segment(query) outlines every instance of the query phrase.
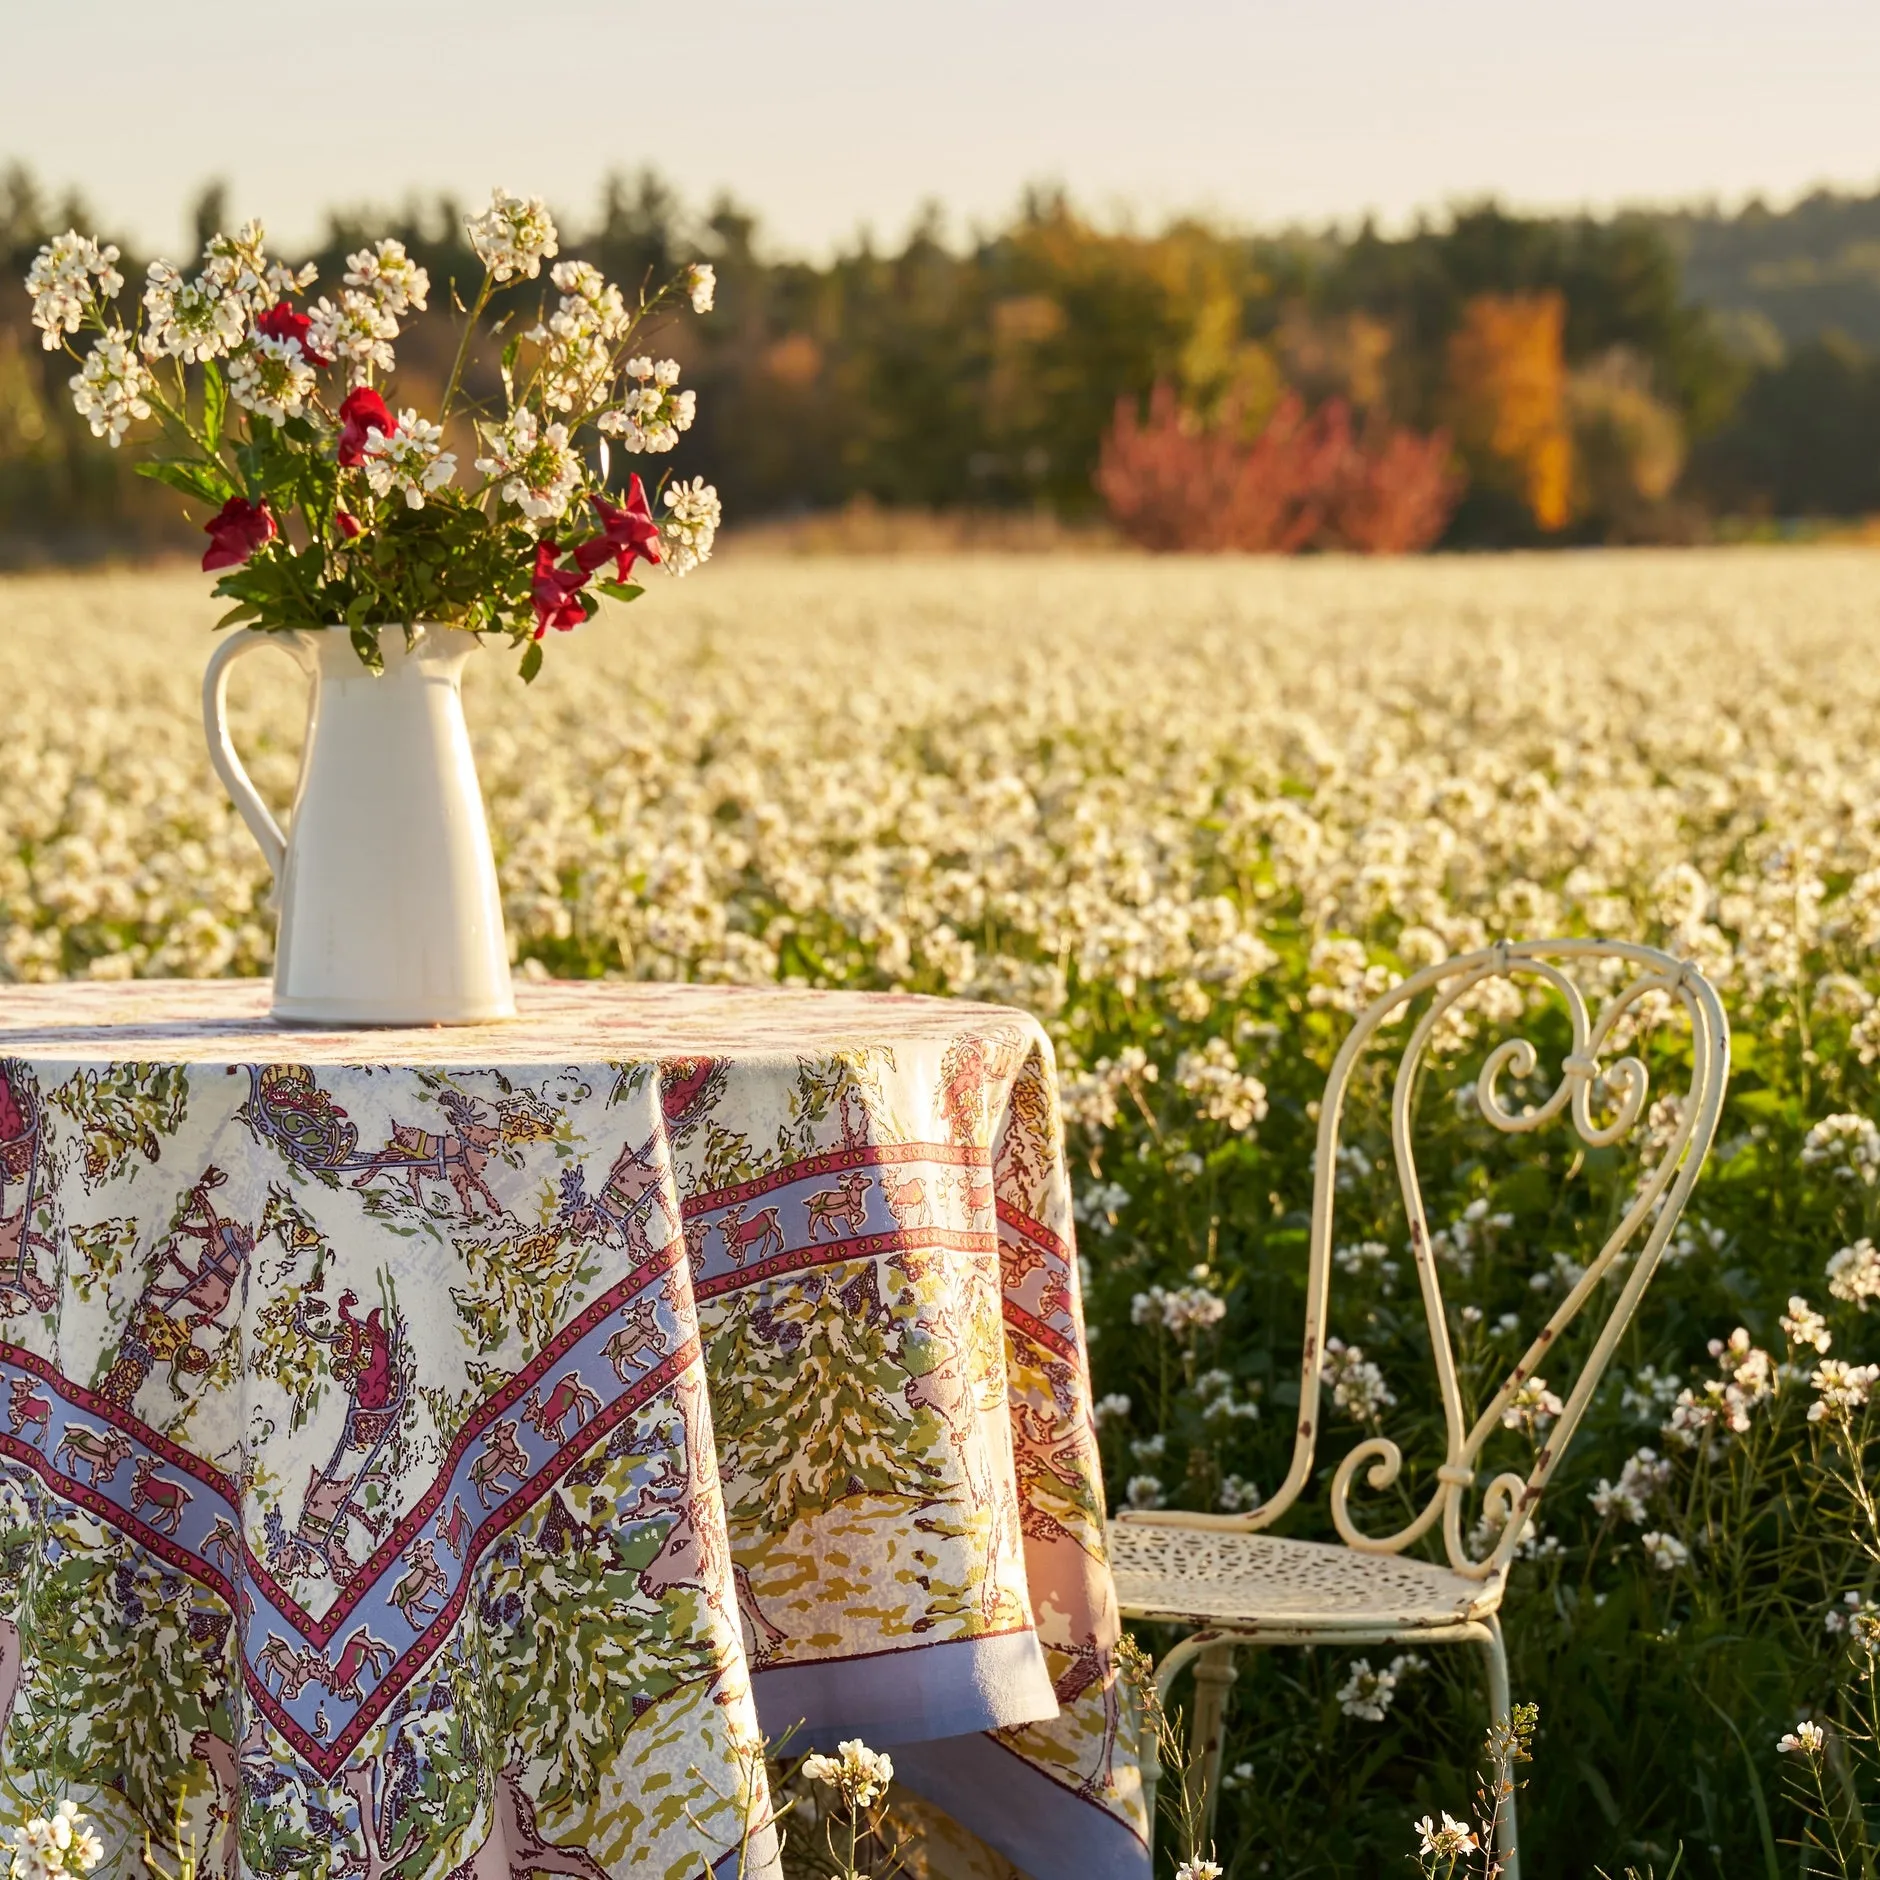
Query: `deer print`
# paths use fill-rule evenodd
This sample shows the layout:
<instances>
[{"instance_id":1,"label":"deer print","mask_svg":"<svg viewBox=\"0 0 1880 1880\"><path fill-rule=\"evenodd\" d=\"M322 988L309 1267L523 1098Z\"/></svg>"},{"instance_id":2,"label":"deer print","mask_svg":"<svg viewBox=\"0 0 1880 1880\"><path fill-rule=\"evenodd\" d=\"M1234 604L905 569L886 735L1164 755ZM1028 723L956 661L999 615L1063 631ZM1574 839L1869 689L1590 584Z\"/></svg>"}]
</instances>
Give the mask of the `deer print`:
<instances>
[{"instance_id":1,"label":"deer print","mask_svg":"<svg viewBox=\"0 0 1880 1880\"><path fill-rule=\"evenodd\" d=\"M657 1356L665 1349L665 1337L658 1324L656 1302L648 1297L623 1310L624 1325L612 1334L602 1348L602 1354L611 1364L620 1383L628 1384L642 1355Z\"/></svg>"},{"instance_id":2,"label":"deer print","mask_svg":"<svg viewBox=\"0 0 1880 1880\"><path fill-rule=\"evenodd\" d=\"M35 1390L30 1378L16 1377L10 1380L7 1414L10 1429L16 1436L29 1429L34 1430L38 1441L43 1442L48 1430L53 1405L48 1396Z\"/></svg>"},{"instance_id":3,"label":"deer print","mask_svg":"<svg viewBox=\"0 0 1880 1880\"><path fill-rule=\"evenodd\" d=\"M447 1575L436 1558L434 1542L427 1538L415 1542L405 1556L408 1570L391 1589L388 1599L414 1631L423 1630L423 1623L441 1610L448 1590Z\"/></svg>"},{"instance_id":4,"label":"deer print","mask_svg":"<svg viewBox=\"0 0 1880 1880\"><path fill-rule=\"evenodd\" d=\"M436 1537L445 1543L458 1562L462 1563L471 1533L470 1523L460 1497L453 1497L453 1505L448 1519L440 1513L436 1522Z\"/></svg>"},{"instance_id":5,"label":"deer print","mask_svg":"<svg viewBox=\"0 0 1880 1880\"><path fill-rule=\"evenodd\" d=\"M133 1514L141 1507L151 1508L150 1525L172 1536L177 1532L184 1508L193 1500L192 1494L178 1483L155 1477L159 1462L155 1456L145 1455L137 1458L130 1487L130 1504Z\"/></svg>"},{"instance_id":6,"label":"deer print","mask_svg":"<svg viewBox=\"0 0 1880 1880\"><path fill-rule=\"evenodd\" d=\"M962 1170L956 1178L962 1204L973 1227L978 1228L982 1214L990 1227L995 1208L995 1191L989 1173L976 1170Z\"/></svg>"},{"instance_id":7,"label":"deer print","mask_svg":"<svg viewBox=\"0 0 1880 1880\"><path fill-rule=\"evenodd\" d=\"M741 1204L725 1209L718 1223L725 1252L735 1266L742 1268L747 1258L765 1258L784 1252L784 1237L777 1208L769 1206L747 1221Z\"/></svg>"},{"instance_id":8,"label":"deer print","mask_svg":"<svg viewBox=\"0 0 1880 1880\"><path fill-rule=\"evenodd\" d=\"M565 1424L572 1414L577 1431L601 1410L601 1399L584 1385L578 1372L570 1372L558 1381L545 1400L537 1389L531 1391L523 1406L523 1418L543 1437L558 1444L565 1440Z\"/></svg>"},{"instance_id":9,"label":"deer print","mask_svg":"<svg viewBox=\"0 0 1880 1880\"><path fill-rule=\"evenodd\" d=\"M927 1225L929 1221L929 1199L924 1181L917 1176L902 1181L890 1171L884 1171L882 1182L883 1196L900 1229Z\"/></svg>"},{"instance_id":10,"label":"deer print","mask_svg":"<svg viewBox=\"0 0 1880 1880\"><path fill-rule=\"evenodd\" d=\"M403 1177L414 1205L423 1202L422 1184L426 1180L450 1186L464 1219L472 1217L472 1195L480 1197L491 1213L502 1214L502 1207L481 1177L491 1152L502 1140L501 1124L481 1120L476 1105L455 1091L446 1091L440 1101L455 1126L453 1132L438 1134L394 1122L391 1142L383 1149L365 1157L353 1187L364 1188L382 1173Z\"/></svg>"},{"instance_id":11,"label":"deer print","mask_svg":"<svg viewBox=\"0 0 1880 1880\"><path fill-rule=\"evenodd\" d=\"M294 1648L276 1634L271 1634L256 1657L255 1665L265 1681L272 1675L280 1680L278 1695L284 1703L298 1698L310 1682L321 1679L327 1668L324 1656L309 1647Z\"/></svg>"},{"instance_id":12,"label":"deer print","mask_svg":"<svg viewBox=\"0 0 1880 1880\"><path fill-rule=\"evenodd\" d=\"M497 1422L484 1436L484 1452L470 1465L469 1477L483 1507L491 1506L490 1491L498 1486L505 1476L512 1477L518 1487L528 1480L529 1462L519 1443L519 1425L515 1420L504 1419Z\"/></svg>"},{"instance_id":13,"label":"deer print","mask_svg":"<svg viewBox=\"0 0 1880 1880\"><path fill-rule=\"evenodd\" d=\"M857 1171L852 1171L840 1177L834 1188L812 1194L806 1201L808 1237L813 1244L820 1230L825 1229L833 1240L844 1227L850 1235L860 1233L866 1222L866 1196L873 1185L871 1178Z\"/></svg>"},{"instance_id":14,"label":"deer print","mask_svg":"<svg viewBox=\"0 0 1880 1880\"><path fill-rule=\"evenodd\" d=\"M74 1476L81 1465L90 1470L90 1486L97 1487L110 1483L125 1460L129 1460L134 1452L134 1444L122 1432L112 1428L101 1434L82 1425L68 1424L53 1457L55 1468L59 1466L60 1457L69 1458Z\"/></svg>"},{"instance_id":15,"label":"deer print","mask_svg":"<svg viewBox=\"0 0 1880 1880\"><path fill-rule=\"evenodd\" d=\"M367 1627L362 1625L354 1630L342 1647L339 1659L318 1679L334 1697L354 1704L363 1700L362 1678L369 1675L376 1681L395 1663L396 1655L390 1644L373 1636Z\"/></svg>"}]
</instances>

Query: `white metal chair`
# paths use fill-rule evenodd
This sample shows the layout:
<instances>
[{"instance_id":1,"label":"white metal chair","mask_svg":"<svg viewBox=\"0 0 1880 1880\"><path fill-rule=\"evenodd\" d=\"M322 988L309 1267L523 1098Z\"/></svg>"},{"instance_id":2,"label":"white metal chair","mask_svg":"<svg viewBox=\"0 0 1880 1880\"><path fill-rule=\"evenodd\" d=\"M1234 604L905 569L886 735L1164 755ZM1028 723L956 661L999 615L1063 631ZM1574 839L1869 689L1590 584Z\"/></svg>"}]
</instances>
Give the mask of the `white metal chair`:
<instances>
[{"instance_id":1,"label":"white metal chair","mask_svg":"<svg viewBox=\"0 0 1880 1880\"><path fill-rule=\"evenodd\" d=\"M1157 1689L1165 1703L1178 1673L1195 1664L1189 1767L1204 1841L1212 1833L1227 1699L1240 1646L1477 1643L1487 1651L1491 1706L1497 1721L1509 1715L1507 1663L1498 1616L1512 1556L1676 1225L1714 1137L1728 1070L1728 1024L1714 989L1691 965L1644 946L1595 939L1502 943L1431 966L1406 979L1363 1013L1335 1059L1319 1116L1298 1422L1290 1471L1273 1499L1247 1515L1125 1510L1111 1523L1108 1548L1124 1615L1194 1628L1157 1666ZM1691 1071L1677 1126L1616 1227L1542 1327L1492 1401L1467 1423L1411 1141L1418 1072L1436 1026L1484 979L1540 980L1565 1002L1573 1034L1557 1084L1544 1102L1513 1111L1502 1104L1499 1078L1533 1076L1539 1057L1527 1040L1510 1037L1487 1054L1476 1087L1484 1119L1505 1134L1534 1132L1565 1114L1590 1149L1618 1144L1646 1115L1647 1069L1635 1055L1602 1064L1621 1019L1654 991L1681 1005L1690 1027ZM1361 1533L1347 1504L1354 1477L1367 1463L1370 1488L1390 1488L1403 1468L1399 1445L1375 1434L1353 1446L1333 1472L1329 1510L1342 1544L1277 1538L1262 1533L1294 1504L1312 1474L1317 1439L1341 1118L1352 1074L1383 1024L1432 993L1397 1062L1391 1109L1392 1144L1444 1413L1447 1449L1419 1514L1390 1535ZM1646 1238L1527 1475L1498 1474L1484 1492L1483 1511L1500 1535L1484 1559L1470 1558L1463 1506L1482 1451L1514 1394L1606 1280L1642 1228ZM1633 971L1590 1018L1586 995L1565 968L1579 962L1619 962ZM1518 1846L1511 1795L1500 1836L1506 1877L1518 1880ZM1439 1525L1447 1566L1405 1552ZM1152 1833L1159 1768L1150 1744L1144 1770Z\"/></svg>"}]
</instances>

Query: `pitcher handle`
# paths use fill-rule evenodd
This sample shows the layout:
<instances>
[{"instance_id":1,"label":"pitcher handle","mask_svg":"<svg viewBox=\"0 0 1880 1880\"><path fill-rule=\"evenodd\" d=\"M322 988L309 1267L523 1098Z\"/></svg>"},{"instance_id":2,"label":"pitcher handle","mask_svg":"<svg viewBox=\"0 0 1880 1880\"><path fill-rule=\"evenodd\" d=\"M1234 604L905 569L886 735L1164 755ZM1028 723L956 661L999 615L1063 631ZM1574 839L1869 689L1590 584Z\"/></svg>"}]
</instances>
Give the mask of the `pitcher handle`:
<instances>
[{"instance_id":1,"label":"pitcher handle","mask_svg":"<svg viewBox=\"0 0 1880 1880\"><path fill-rule=\"evenodd\" d=\"M277 882L285 863L286 843L278 822L254 786L235 749L226 724L226 697L230 667L238 658L277 639L274 634L241 627L221 643L210 658L204 676L202 700L205 729L211 764L262 852ZM282 643L281 650L292 652L291 643Z\"/></svg>"}]
</instances>

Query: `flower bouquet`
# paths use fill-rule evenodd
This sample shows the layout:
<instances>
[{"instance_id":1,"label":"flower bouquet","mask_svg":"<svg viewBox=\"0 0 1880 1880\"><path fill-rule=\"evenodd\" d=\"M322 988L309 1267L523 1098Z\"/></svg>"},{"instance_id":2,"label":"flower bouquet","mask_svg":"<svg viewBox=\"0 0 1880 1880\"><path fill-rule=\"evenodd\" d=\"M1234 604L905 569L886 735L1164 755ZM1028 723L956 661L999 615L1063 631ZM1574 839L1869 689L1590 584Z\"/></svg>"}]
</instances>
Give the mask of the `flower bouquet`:
<instances>
[{"instance_id":1,"label":"flower bouquet","mask_svg":"<svg viewBox=\"0 0 1880 1880\"><path fill-rule=\"evenodd\" d=\"M501 408L468 411L478 452L470 480L445 442L473 345L498 290L538 275L559 250L557 231L541 200L498 191L466 230L485 273L463 318L456 358L435 419L387 398L402 319L425 309L432 282L396 239L353 252L337 293L304 303L316 272L268 256L259 222L210 238L194 276L155 260L129 325L119 315L119 249L71 231L41 248L26 279L45 347L68 349L81 367L70 382L77 410L114 449L138 421L156 419L171 451L136 468L212 510L203 568L221 574L214 592L235 602L220 624L283 630L344 627L365 665L379 669L383 628L421 622L507 637L521 648L524 680L540 671L543 634L590 619L600 592L628 601L643 591L629 579L640 561L682 576L709 557L721 514L715 490L699 478L656 487L657 514L637 474L610 495L611 445L630 455L667 453L693 421L695 393L678 389L679 366L642 350L649 327L688 304L698 314L712 307L714 270L700 263L630 301L585 261L557 261L548 272L557 299L525 327L513 309L491 325L500 346ZM82 354L73 337L95 334Z\"/></svg>"},{"instance_id":2,"label":"flower bouquet","mask_svg":"<svg viewBox=\"0 0 1880 1880\"><path fill-rule=\"evenodd\" d=\"M304 304L315 273L267 256L259 223L211 238L193 277L157 260L130 325L117 316L119 250L72 231L42 248L26 279L46 348L68 347L81 366L70 382L79 413L115 448L136 423L156 419L171 448L136 468L210 510L203 566L231 606L203 683L209 758L279 881L274 1012L283 1022L329 1024L477 1023L514 1014L500 894L459 693L464 661L483 635L519 646L525 682L541 670L544 635L590 619L602 593L630 602L638 563L683 575L709 557L720 515L716 492L700 478L660 485L658 512L637 474L610 494L612 447L630 456L670 452L695 415L676 364L641 350L650 325L683 307L710 310L713 270L697 264L631 302L585 261L556 261L531 323L509 303L558 251L557 232L541 202L500 191L466 227L484 273L468 307L451 291L463 327L435 418L385 395L402 321L426 308L432 282L396 239L352 252L338 292ZM240 764L224 719L229 666L263 644L291 653L314 683L300 777L286 834ZM455 412L479 334L500 343L500 400ZM460 476L447 425L475 444L474 479Z\"/></svg>"}]
</instances>

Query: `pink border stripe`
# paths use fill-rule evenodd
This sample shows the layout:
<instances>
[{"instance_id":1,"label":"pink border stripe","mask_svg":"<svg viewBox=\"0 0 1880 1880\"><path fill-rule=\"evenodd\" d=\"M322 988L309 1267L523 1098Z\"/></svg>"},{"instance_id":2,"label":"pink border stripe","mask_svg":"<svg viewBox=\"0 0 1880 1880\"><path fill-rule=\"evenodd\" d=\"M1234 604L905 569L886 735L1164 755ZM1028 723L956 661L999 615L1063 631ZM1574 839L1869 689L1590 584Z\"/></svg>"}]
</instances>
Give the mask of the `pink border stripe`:
<instances>
[{"instance_id":1,"label":"pink border stripe","mask_svg":"<svg viewBox=\"0 0 1880 1880\"><path fill-rule=\"evenodd\" d=\"M737 1185L681 1199L682 1210L688 1214L708 1212L740 1202L755 1199L802 1180L868 1167L890 1166L912 1162L929 1162L975 1167L990 1173L990 1163L979 1150L948 1144L904 1143L866 1146L827 1153L786 1164L769 1173Z\"/></svg>"},{"instance_id":2,"label":"pink border stripe","mask_svg":"<svg viewBox=\"0 0 1880 1880\"><path fill-rule=\"evenodd\" d=\"M969 1254L994 1254L999 1246L995 1236L963 1230L930 1228L894 1231L820 1243L779 1254L754 1265L695 1282L694 1297L703 1302L757 1281L823 1266L898 1252L935 1248Z\"/></svg>"}]
</instances>

